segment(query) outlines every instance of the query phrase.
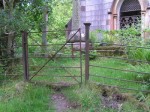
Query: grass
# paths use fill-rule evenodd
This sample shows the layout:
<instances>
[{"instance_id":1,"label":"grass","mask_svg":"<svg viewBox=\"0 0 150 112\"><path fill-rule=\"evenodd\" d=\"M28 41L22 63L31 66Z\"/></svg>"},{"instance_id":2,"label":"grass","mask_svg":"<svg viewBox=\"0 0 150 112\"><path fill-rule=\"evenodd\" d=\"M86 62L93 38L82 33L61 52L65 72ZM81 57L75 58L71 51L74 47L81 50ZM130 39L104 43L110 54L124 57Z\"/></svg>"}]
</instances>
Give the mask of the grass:
<instances>
[{"instance_id":1,"label":"grass","mask_svg":"<svg viewBox=\"0 0 150 112\"><path fill-rule=\"evenodd\" d=\"M68 112L118 112L118 109L113 109L105 107L103 105L101 101L101 93L96 87L90 86L81 86L83 87L78 87L68 88L61 91L69 100L69 101L74 102L78 102L81 106L76 109L73 109ZM129 101L127 101L123 103L122 110L121 112L142 112L144 111L147 112L144 110L140 107L137 106L139 105L134 104Z\"/></svg>"},{"instance_id":2,"label":"grass","mask_svg":"<svg viewBox=\"0 0 150 112\"><path fill-rule=\"evenodd\" d=\"M49 110L49 100L50 100L49 96L51 92L48 88L44 87L34 86L30 84L26 86L23 93L17 93L15 89L15 83L13 82L12 81L11 86L9 85L8 87L12 87L8 89L5 86L5 90L2 90L2 88L1 88L1 92L3 92L3 94L0 94L1 97L0 102L0 112L52 112L50 111Z\"/></svg>"},{"instance_id":3,"label":"grass","mask_svg":"<svg viewBox=\"0 0 150 112\"><path fill-rule=\"evenodd\" d=\"M0 112L55 112L55 107L54 109L53 103L50 97L54 92L54 91L46 87L29 84L25 89L26 90L22 93L16 94L15 86L18 81L8 81L6 85L6 83L1 83L0 92ZM76 109L73 109L69 111L71 112L116 112L119 110L108 108L102 106L101 97L101 91L97 88L93 86L82 86L80 87L76 86L78 87L74 87L63 89L61 92L72 102L79 103L81 106ZM128 80L135 80L135 76L140 74L135 74L135 73L112 70L107 69L98 67L90 67L90 75L94 75L90 77L90 81L99 83L104 84L117 86L127 88L139 89L140 90L143 86L144 85L138 83L124 82L122 81L103 78L102 77L107 77L123 79ZM57 77L58 75L62 76L66 76L71 74L71 75L75 75L80 76L80 69L76 68L70 68L66 70L70 72L69 73L65 70L63 69L45 67L43 70L39 72L38 76L32 79L37 81L40 80L51 82L66 82L77 83L73 78L65 77ZM90 63L91 65L102 66L120 69L129 70L136 70L137 72L136 66L131 65L131 64L124 61L117 60L105 58L98 58L95 60L91 60ZM51 61L45 66L57 66L57 67L61 66L66 67L76 66L76 67L80 66L79 61L79 59L57 59L53 61ZM127 101L123 104L122 111L120 112L143 112L144 110L138 107L139 106L129 101ZM29 61L30 65L37 66L42 66L47 60L38 59L34 59ZM141 65L137 65L138 71L143 71L150 72L149 69L148 65L144 66L143 70ZM37 67L30 67L30 73L35 73L39 68ZM145 105L149 105L150 100L150 96L145 96ZM78 77L77 80L80 81L82 77ZM128 92L130 93L132 91L128 91L124 90L123 92ZM83 64L83 73L84 71L84 62ZM46 76L39 76L41 75L48 75ZM4 98L4 100L1 99Z\"/></svg>"},{"instance_id":4,"label":"grass","mask_svg":"<svg viewBox=\"0 0 150 112\"><path fill-rule=\"evenodd\" d=\"M77 83L78 82L74 79L76 79L80 82L81 78L80 73L80 68L68 68L71 67L80 67L79 60L80 59L56 59L58 60L51 61L47 64L45 68L40 71L37 76L38 77L33 78L33 80L40 80L38 79L45 81L58 82L62 81L67 82ZM37 62L35 65L38 66L42 65L48 60L39 60L41 61L33 60ZM40 69L40 67L37 67L34 71L36 71ZM33 71L33 69L32 67L30 70ZM60 68L62 67L68 67L66 68ZM73 78L72 76L77 76ZM32 62L31 65L34 65ZM37 73L35 72L32 74ZM63 76L68 76L66 77Z\"/></svg>"},{"instance_id":5,"label":"grass","mask_svg":"<svg viewBox=\"0 0 150 112\"><path fill-rule=\"evenodd\" d=\"M0 112L56 112L54 106L52 99L51 101L51 96L55 93L54 91L46 87L40 86L38 86L30 84L25 87L25 91L22 93L16 94L16 91L14 87L17 82L12 82L6 86L5 87L5 91L3 91L1 87L0 91L5 93L1 94L0 95L2 97L6 96L5 97L5 99L0 101ZM103 106L101 100L101 92L98 87L97 89L95 86L89 85L85 86L76 86L68 88L62 89L61 92L62 93L65 95L70 102L77 103L80 105L78 108L69 110L68 112L118 112L118 110L109 108ZM138 105L131 103L133 102L127 101L123 104L122 111L120 112L143 112L144 110L138 107ZM150 97L147 97L146 103L149 104L150 98Z\"/></svg>"},{"instance_id":6,"label":"grass","mask_svg":"<svg viewBox=\"0 0 150 112\"><path fill-rule=\"evenodd\" d=\"M119 79L135 81L135 75L137 75L137 74L130 72L123 71L117 70L108 69L99 67L92 67L91 65L90 70L90 75L94 75L90 77L90 80L95 82L95 81L102 84L118 86L121 87L126 88L139 89L137 90L141 89L142 84L133 82L128 82L119 80ZM127 70L131 70L131 64L128 63L124 61L112 59L102 58L100 58L95 61L91 61L91 63L89 64L93 65L105 67L117 69ZM108 79L111 78L113 79Z\"/></svg>"},{"instance_id":7,"label":"grass","mask_svg":"<svg viewBox=\"0 0 150 112\"><path fill-rule=\"evenodd\" d=\"M120 79L127 80L136 81L136 78L139 74L134 73L130 72L121 71L117 70L105 69L107 68L93 67L91 65L90 70L90 81L108 85L119 86L119 87L132 89L143 90L143 84L134 82L128 82L120 80L116 80L118 79ZM34 80L45 80L53 82L58 82L62 81L67 82L72 82L77 83L73 78L67 77L56 77L59 76L68 76L71 74L72 75L80 76L80 69L72 68L67 70L70 74L64 70L65 69L47 68L47 67L43 69L39 74L45 73L47 76L43 76L35 77ZM108 67L117 69L130 70L142 72L147 71L145 72L150 72L149 69L149 67L145 66L143 67L138 65L134 66L126 61L116 59L102 58L98 58L95 60L91 60L90 63L92 65ZM69 67L74 66L80 66L79 63L79 59L57 59L54 61L50 61L47 66L65 66ZM84 63L82 63L83 67L83 76L84 74ZM81 77L76 77L77 80L80 81ZM42 63L40 59L40 62L36 60L36 62L41 63ZM83 78L84 80L84 75ZM44 61L43 59L42 61ZM145 69L142 69L143 68ZM113 79L110 79L111 78Z\"/></svg>"},{"instance_id":8,"label":"grass","mask_svg":"<svg viewBox=\"0 0 150 112\"><path fill-rule=\"evenodd\" d=\"M95 65L99 67L97 67L94 67L90 66L90 81L108 85L118 86L124 88L134 89L141 90L143 87L144 86L140 83L136 83L136 77L141 76L138 74L134 73L125 71L115 70L103 68L100 67L99 66L105 67L119 69L125 70L129 70L141 72L147 71L145 72L150 72L148 68L150 68L148 66L144 67L146 66L134 66L126 61L114 59L102 58L97 58L96 60L91 60L89 65ZM53 61L50 61L44 68L44 69L41 70L36 77L33 78L33 80L37 80L55 82L64 82L77 83L81 82L81 79L80 68L58 68L59 67L80 67L80 60L78 59L57 59ZM30 74L32 74L36 73L36 71L40 69L39 67L33 68L35 64L37 66L41 66L48 60L42 60L34 59L30 61L30 65L34 65L31 67L30 68ZM83 67L82 66L83 73L84 76L84 64L85 63L82 63ZM122 80L131 80L127 82ZM82 79L84 79L84 77L83 75ZM56 68L52 68L55 67L57 67Z\"/></svg>"}]
</instances>

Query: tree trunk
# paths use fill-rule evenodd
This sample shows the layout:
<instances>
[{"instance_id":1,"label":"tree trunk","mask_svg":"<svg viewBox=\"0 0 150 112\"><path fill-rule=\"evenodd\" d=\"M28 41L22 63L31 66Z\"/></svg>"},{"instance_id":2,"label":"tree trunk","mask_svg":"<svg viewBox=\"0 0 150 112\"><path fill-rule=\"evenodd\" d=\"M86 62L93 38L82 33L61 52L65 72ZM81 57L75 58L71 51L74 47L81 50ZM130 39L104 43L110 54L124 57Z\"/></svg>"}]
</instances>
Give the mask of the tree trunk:
<instances>
[{"instance_id":1,"label":"tree trunk","mask_svg":"<svg viewBox=\"0 0 150 112\"><path fill-rule=\"evenodd\" d=\"M14 51L13 46L14 41L13 43L14 37L14 33L12 33L8 35L7 42L7 51L8 57L13 57L14 56L14 52L13 54Z\"/></svg>"},{"instance_id":2,"label":"tree trunk","mask_svg":"<svg viewBox=\"0 0 150 112\"><path fill-rule=\"evenodd\" d=\"M3 8L5 9L6 8L6 4L5 0L3 0Z\"/></svg>"},{"instance_id":3,"label":"tree trunk","mask_svg":"<svg viewBox=\"0 0 150 112\"><path fill-rule=\"evenodd\" d=\"M47 51L47 45L46 47L47 43L47 35L48 31L47 33L48 29L48 9L47 5L44 9L43 14L43 22L44 22L42 30L42 43L43 47L42 45L42 50L45 54Z\"/></svg>"},{"instance_id":4,"label":"tree trunk","mask_svg":"<svg viewBox=\"0 0 150 112\"><path fill-rule=\"evenodd\" d=\"M4 35L8 37L5 37L6 40L5 47L7 50L3 51L2 55L4 54L5 57L4 57L6 61L5 62L4 64L7 66L7 72L11 72L12 68L10 67L14 65L14 61L12 60L8 60L8 58L14 58L14 50L13 46L14 42L13 42L15 37L13 36L15 36L14 33L15 33L12 29L11 30L9 26L5 26L5 30ZM14 0L3 0L3 4L4 10L5 10L9 17L8 19L14 18L13 17L14 4Z\"/></svg>"}]
</instances>

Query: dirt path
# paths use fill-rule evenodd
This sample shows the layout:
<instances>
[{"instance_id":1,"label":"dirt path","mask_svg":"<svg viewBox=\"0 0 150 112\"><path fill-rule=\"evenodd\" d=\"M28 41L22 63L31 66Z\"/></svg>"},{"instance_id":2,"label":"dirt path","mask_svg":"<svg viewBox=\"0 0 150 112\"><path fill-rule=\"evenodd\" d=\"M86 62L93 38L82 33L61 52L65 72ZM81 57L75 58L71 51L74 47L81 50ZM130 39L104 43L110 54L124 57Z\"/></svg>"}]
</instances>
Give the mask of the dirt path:
<instances>
[{"instance_id":1,"label":"dirt path","mask_svg":"<svg viewBox=\"0 0 150 112\"><path fill-rule=\"evenodd\" d=\"M56 112L66 112L70 110L80 108L81 106L81 105L75 102L71 102L65 97L63 93L56 93L52 95L51 98L53 102L54 106L56 110Z\"/></svg>"},{"instance_id":2,"label":"dirt path","mask_svg":"<svg viewBox=\"0 0 150 112\"><path fill-rule=\"evenodd\" d=\"M70 104L67 100L65 96L61 93L56 93L52 95L52 99L54 103L55 109L56 107L56 112L67 112L67 110L71 108L71 105Z\"/></svg>"},{"instance_id":3,"label":"dirt path","mask_svg":"<svg viewBox=\"0 0 150 112\"><path fill-rule=\"evenodd\" d=\"M52 89L53 88L55 92L51 97L51 99L53 103L54 107L56 111L57 112L66 112L70 110L80 108L81 107L80 104L79 104L75 102L70 102L67 98L61 91L62 88L70 87L76 84L67 83L63 82L59 82L61 83L58 83L54 85L53 85Z\"/></svg>"}]
</instances>

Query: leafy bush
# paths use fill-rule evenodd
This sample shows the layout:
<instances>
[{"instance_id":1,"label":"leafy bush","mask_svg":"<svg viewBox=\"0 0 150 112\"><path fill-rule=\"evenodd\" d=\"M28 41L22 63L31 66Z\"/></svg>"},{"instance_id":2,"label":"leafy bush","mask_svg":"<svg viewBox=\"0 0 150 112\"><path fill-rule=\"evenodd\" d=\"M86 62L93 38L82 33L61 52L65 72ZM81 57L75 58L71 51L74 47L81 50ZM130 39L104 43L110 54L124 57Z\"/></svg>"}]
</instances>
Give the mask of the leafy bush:
<instances>
[{"instance_id":1,"label":"leafy bush","mask_svg":"<svg viewBox=\"0 0 150 112\"><path fill-rule=\"evenodd\" d=\"M126 50L127 54L127 55L129 59L133 59L138 61L142 61L140 63L143 61L148 61L146 62L150 63L150 53L149 49L141 48L127 48L127 52Z\"/></svg>"},{"instance_id":2,"label":"leafy bush","mask_svg":"<svg viewBox=\"0 0 150 112\"><path fill-rule=\"evenodd\" d=\"M141 36L141 29L133 25L133 26L125 28L127 29L122 29L117 31L117 40L118 40L120 44L127 45L139 45L142 39Z\"/></svg>"},{"instance_id":3,"label":"leafy bush","mask_svg":"<svg viewBox=\"0 0 150 112\"><path fill-rule=\"evenodd\" d=\"M140 49L136 48L134 49L128 49L127 54L128 54L128 58L131 59L141 60L145 60L144 51L144 49Z\"/></svg>"},{"instance_id":4,"label":"leafy bush","mask_svg":"<svg viewBox=\"0 0 150 112\"><path fill-rule=\"evenodd\" d=\"M92 60L96 58L97 56L97 52L98 51L94 50L90 52L89 59Z\"/></svg>"},{"instance_id":5,"label":"leafy bush","mask_svg":"<svg viewBox=\"0 0 150 112\"><path fill-rule=\"evenodd\" d=\"M143 50L145 51L144 55L147 62L148 61L150 64L150 51L148 50Z\"/></svg>"},{"instance_id":6,"label":"leafy bush","mask_svg":"<svg viewBox=\"0 0 150 112\"><path fill-rule=\"evenodd\" d=\"M114 31L105 31L99 30L100 34L101 32L103 36L102 42L105 43L112 44L116 43L117 40L116 35L117 31L112 30Z\"/></svg>"},{"instance_id":7,"label":"leafy bush","mask_svg":"<svg viewBox=\"0 0 150 112\"><path fill-rule=\"evenodd\" d=\"M90 34L90 39L92 43L96 42L107 43L112 44L116 42L117 41L116 34L117 31L114 30L110 31L98 30L94 30L96 31L92 31ZM101 35L101 39L99 39L99 37L97 36Z\"/></svg>"},{"instance_id":8,"label":"leafy bush","mask_svg":"<svg viewBox=\"0 0 150 112\"><path fill-rule=\"evenodd\" d=\"M98 37L99 31L97 30L93 31L91 31L90 34L90 40L92 44L97 43L95 42L99 42Z\"/></svg>"}]
</instances>

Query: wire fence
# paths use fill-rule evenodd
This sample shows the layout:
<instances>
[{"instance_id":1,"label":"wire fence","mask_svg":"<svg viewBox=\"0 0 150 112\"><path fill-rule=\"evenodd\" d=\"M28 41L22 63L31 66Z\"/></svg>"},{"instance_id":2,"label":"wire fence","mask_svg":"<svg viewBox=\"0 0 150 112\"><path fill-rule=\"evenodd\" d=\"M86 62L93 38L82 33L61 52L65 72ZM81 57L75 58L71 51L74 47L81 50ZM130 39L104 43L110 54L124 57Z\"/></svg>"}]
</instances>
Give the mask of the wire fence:
<instances>
[{"instance_id":1,"label":"wire fence","mask_svg":"<svg viewBox=\"0 0 150 112\"><path fill-rule=\"evenodd\" d=\"M90 51L88 52L92 52L96 51L95 57L97 58L95 62L91 60L89 62L89 75L90 81L98 83L101 85L113 86L125 90L130 90L142 92L150 92L150 88L149 90L150 84L150 71L149 69L150 65L149 57L148 57L150 52L149 49L149 47L141 46L124 45L118 44L111 44L107 43L103 46L100 46L103 44L101 43L100 42L98 48L88 50ZM123 53L119 53L123 51Z\"/></svg>"},{"instance_id":2,"label":"wire fence","mask_svg":"<svg viewBox=\"0 0 150 112\"><path fill-rule=\"evenodd\" d=\"M3 53L4 55L1 54L0 61L0 83L2 84L6 83L12 79L16 79L16 78L24 76L24 80L29 81L44 81L56 83L57 82L82 83L84 78L85 83L89 82L88 81L96 83L99 85L105 85L120 88L124 90L130 90L144 92L150 92L150 51L148 46L140 46L117 44L108 43L102 44L104 43L96 42L91 44L89 40L90 23L86 23L85 28L86 34L84 44L86 45L82 48L81 29L70 31L71 36L65 40L65 37L60 37L60 35L53 35L57 33L64 34L69 30L48 31L42 32L22 32L22 41L20 37L15 43L13 47L9 48L1 47L0 49L0 53ZM47 36L47 43L43 43L42 36L44 32ZM10 56L5 56L9 50L14 55ZM72 42L76 37L77 36L78 38L76 42ZM86 70L83 70L84 65ZM85 62L85 65L82 64Z\"/></svg>"}]
</instances>

